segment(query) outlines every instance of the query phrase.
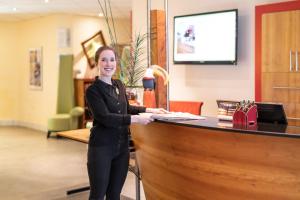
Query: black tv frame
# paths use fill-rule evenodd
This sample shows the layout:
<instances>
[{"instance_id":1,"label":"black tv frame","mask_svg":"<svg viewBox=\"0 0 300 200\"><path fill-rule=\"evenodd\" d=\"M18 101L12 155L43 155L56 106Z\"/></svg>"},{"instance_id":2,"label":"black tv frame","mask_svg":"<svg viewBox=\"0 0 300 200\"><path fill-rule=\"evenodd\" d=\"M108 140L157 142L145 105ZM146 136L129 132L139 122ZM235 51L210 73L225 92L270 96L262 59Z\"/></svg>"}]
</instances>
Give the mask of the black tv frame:
<instances>
[{"instance_id":1,"label":"black tv frame","mask_svg":"<svg viewBox=\"0 0 300 200\"><path fill-rule=\"evenodd\" d=\"M173 21L173 63L176 64L184 64L211 65L221 65L219 64L226 65L237 65L238 57L238 34L238 9L231 9L229 10L222 10L210 12L206 12L193 14L177 16L174 16ZM190 60L182 61L176 61L175 58L175 38L176 40L175 33L175 22L176 18L187 17L191 16L204 15L219 13L229 12L233 12L232 11L236 12L236 20L235 47L235 59L232 61L223 60L219 61L200 61L202 60L196 61L188 61Z\"/></svg>"}]
</instances>

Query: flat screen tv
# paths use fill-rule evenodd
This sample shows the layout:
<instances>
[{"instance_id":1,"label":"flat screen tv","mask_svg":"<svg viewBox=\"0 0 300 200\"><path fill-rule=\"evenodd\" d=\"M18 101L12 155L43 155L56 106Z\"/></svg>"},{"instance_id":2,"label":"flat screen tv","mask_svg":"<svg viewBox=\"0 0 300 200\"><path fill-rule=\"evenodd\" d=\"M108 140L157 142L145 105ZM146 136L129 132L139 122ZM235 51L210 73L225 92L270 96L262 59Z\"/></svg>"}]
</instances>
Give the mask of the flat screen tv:
<instances>
[{"instance_id":1,"label":"flat screen tv","mask_svg":"<svg viewBox=\"0 0 300 200\"><path fill-rule=\"evenodd\" d=\"M188 15L174 17L173 58L175 64L230 64L237 65L237 41L238 19L238 12L237 8L232 10L228 10L211 12Z\"/></svg>"}]
</instances>

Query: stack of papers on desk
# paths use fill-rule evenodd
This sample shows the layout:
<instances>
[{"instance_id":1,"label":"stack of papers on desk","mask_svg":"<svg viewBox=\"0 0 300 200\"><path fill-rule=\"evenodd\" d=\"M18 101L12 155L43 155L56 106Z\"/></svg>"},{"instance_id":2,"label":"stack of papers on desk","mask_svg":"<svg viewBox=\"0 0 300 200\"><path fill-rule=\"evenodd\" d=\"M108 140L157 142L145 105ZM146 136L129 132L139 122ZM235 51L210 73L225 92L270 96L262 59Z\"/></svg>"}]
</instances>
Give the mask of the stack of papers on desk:
<instances>
[{"instance_id":1,"label":"stack of papers on desk","mask_svg":"<svg viewBox=\"0 0 300 200\"><path fill-rule=\"evenodd\" d=\"M143 113L139 113L142 115L147 115L152 118L154 119L169 120L196 120L205 119L205 117L197 115L189 114L191 113L175 112L169 112L171 113L161 114Z\"/></svg>"}]
</instances>

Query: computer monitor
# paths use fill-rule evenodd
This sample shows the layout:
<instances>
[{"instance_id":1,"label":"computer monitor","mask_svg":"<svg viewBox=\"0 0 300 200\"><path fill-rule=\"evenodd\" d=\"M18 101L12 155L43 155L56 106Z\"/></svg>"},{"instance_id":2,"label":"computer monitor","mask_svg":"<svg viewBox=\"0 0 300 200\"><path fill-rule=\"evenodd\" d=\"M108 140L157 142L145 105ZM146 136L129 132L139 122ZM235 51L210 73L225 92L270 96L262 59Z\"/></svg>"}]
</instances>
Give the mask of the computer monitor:
<instances>
[{"instance_id":1,"label":"computer monitor","mask_svg":"<svg viewBox=\"0 0 300 200\"><path fill-rule=\"evenodd\" d=\"M257 122L262 123L284 124L288 124L286 116L284 110L283 105L278 103L270 103L260 102L256 102L258 115Z\"/></svg>"}]
</instances>

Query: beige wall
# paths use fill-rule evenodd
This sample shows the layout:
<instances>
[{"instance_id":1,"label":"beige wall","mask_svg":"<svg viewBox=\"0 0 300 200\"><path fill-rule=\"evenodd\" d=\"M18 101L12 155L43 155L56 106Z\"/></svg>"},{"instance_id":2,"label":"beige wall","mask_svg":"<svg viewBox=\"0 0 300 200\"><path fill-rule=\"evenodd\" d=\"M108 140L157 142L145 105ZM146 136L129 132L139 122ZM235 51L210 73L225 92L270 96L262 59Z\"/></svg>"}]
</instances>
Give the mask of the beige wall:
<instances>
[{"instance_id":1,"label":"beige wall","mask_svg":"<svg viewBox=\"0 0 300 200\"><path fill-rule=\"evenodd\" d=\"M0 85L0 124L4 122L14 124L14 120L18 124L42 130L46 130L47 118L56 113L56 104L58 80L59 54L74 54L76 63L74 67L79 70L84 74L87 64L81 48L81 42L88 38L98 31L102 30L107 43L110 44L109 36L104 21L97 17L92 17L68 15L51 15L53 16L44 17L26 21L14 23L0 23L0 40L1 42L0 51L2 59L0 61L1 76ZM29 66L28 49L42 47L43 51L43 90L31 90L29 87ZM125 43L130 40L129 33L130 26L129 19L120 20L116 19L116 24L118 31L118 38L120 43ZM58 48L58 33L59 28L69 28L71 31L71 47L67 48Z\"/></svg>"},{"instance_id":2,"label":"beige wall","mask_svg":"<svg viewBox=\"0 0 300 200\"><path fill-rule=\"evenodd\" d=\"M23 36L19 46L20 50L19 60L20 58L20 64L19 68L20 72L20 114L18 120L26 124L37 126L38 129L42 129L46 126L47 117L55 112L58 75L58 54L56 42L56 29L58 24L58 20L57 16L50 16L27 21L25 22L19 23L20 33ZM38 47L42 47L42 62L43 86L42 90L31 90L28 85L29 81L28 50L31 48L36 48Z\"/></svg>"},{"instance_id":3,"label":"beige wall","mask_svg":"<svg viewBox=\"0 0 300 200\"><path fill-rule=\"evenodd\" d=\"M169 96L170 100L180 100L203 101L204 105L202 111L202 115L212 116L216 116L217 111L216 99L241 100L254 100L254 65L255 57L254 50L255 46L254 42L255 24L255 5L264 4L272 2L280 2L285 0L219 0L215 1L207 0L186 0L182 1L174 0L168 0L168 6L169 16L168 20L169 28L169 71L170 75L169 92ZM173 16L182 15L228 9L239 8L238 41L238 66L226 65L173 65ZM133 13L139 13L146 12L146 0L133 0ZM132 20L135 21L133 29L139 29L143 24L143 19L137 17ZM156 0L153 6L155 8Z\"/></svg>"},{"instance_id":4,"label":"beige wall","mask_svg":"<svg viewBox=\"0 0 300 200\"><path fill-rule=\"evenodd\" d=\"M203 114L210 116L216 115L216 99L231 99L235 100L254 99L254 9L255 5L271 2L277 2L283 0L258 0L254 1L220 0L218 2L206 0L184 0L186 1L169 0L169 46L170 54L169 58L170 74L170 99L199 100L204 101ZM46 130L47 118L55 113L56 103L58 68L58 54L63 53L73 53L76 61L75 68L84 73L86 66L86 61L82 53L80 43L99 30L103 30L104 36L109 42L108 30L101 19L94 17L63 15L52 15L52 16L21 22L10 23L0 22L0 125L4 121L16 121L27 126L39 129ZM239 39L238 66L221 65L174 65L172 60L173 38L173 16L233 8L239 8ZM43 47L43 90L30 90L28 85L29 81L28 50L37 47ZM145 12L146 8L146 0L133 0L133 33L146 30ZM71 48L59 49L57 45L57 32L58 28L71 28ZM129 20L117 20L117 32L120 43L129 42L130 25Z\"/></svg>"},{"instance_id":5,"label":"beige wall","mask_svg":"<svg viewBox=\"0 0 300 200\"><path fill-rule=\"evenodd\" d=\"M13 120L18 117L19 103L18 98L19 100L19 94L18 92L20 72L17 60L19 52L19 47L18 26L15 24L0 22L0 119L9 120Z\"/></svg>"},{"instance_id":6,"label":"beige wall","mask_svg":"<svg viewBox=\"0 0 300 200\"><path fill-rule=\"evenodd\" d=\"M110 44L110 38L106 23L103 19L95 18L91 18L80 16L74 16L70 21L70 25L72 29L72 44L74 56L76 61L75 65L75 69L79 70L82 72L77 76L81 77L84 75L85 69L87 65L86 59L82 59L84 55L82 51L81 42L92 36L92 35L100 30L102 31L105 40L107 44ZM129 19L114 19L115 23L116 31L118 42L122 44L130 42L130 23Z\"/></svg>"}]
</instances>

